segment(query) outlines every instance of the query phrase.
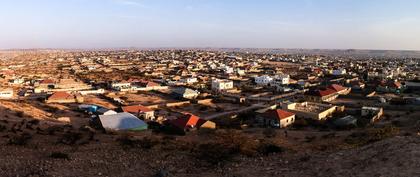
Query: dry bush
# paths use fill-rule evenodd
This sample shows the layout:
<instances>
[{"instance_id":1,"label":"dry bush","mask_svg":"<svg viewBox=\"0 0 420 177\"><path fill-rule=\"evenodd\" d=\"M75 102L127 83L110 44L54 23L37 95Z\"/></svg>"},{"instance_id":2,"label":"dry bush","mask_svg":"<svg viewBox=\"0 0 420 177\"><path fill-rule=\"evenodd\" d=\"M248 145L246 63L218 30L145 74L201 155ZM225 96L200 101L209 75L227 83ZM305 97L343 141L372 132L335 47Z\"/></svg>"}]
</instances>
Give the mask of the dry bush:
<instances>
[{"instance_id":1,"label":"dry bush","mask_svg":"<svg viewBox=\"0 0 420 177\"><path fill-rule=\"evenodd\" d=\"M257 140L253 138L249 137L245 135L239 131L230 130L226 131L218 131L214 133L213 140L211 141L196 144L192 150L193 154L197 159L208 163L211 165L219 165L229 161L237 155L253 156L262 155L267 155L272 153L276 153L283 152L283 148L282 148L271 142Z\"/></svg>"},{"instance_id":2,"label":"dry bush","mask_svg":"<svg viewBox=\"0 0 420 177\"><path fill-rule=\"evenodd\" d=\"M392 125L391 125L380 128L374 128L366 130L367 131L357 132L353 133L346 138L345 141L348 144L356 146L362 146L367 144L385 139L397 135L399 132L399 128L396 127Z\"/></svg>"},{"instance_id":3,"label":"dry bush","mask_svg":"<svg viewBox=\"0 0 420 177\"><path fill-rule=\"evenodd\" d=\"M61 152L54 152L52 153L51 153L49 157L56 159L62 159L69 160L69 155L65 153Z\"/></svg>"},{"instance_id":4,"label":"dry bush","mask_svg":"<svg viewBox=\"0 0 420 177\"><path fill-rule=\"evenodd\" d=\"M131 148L136 147L144 149L150 149L157 145L161 143L158 139L150 137L146 137L139 139L137 139L130 135L126 133L122 133L117 139L117 143L118 142L123 146L126 148Z\"/></svg>"},{"instance_id":5,"label":"dry bush","mask_svg":"<svg viewBox=\"0 0 420 177\"><path fill-rule=\"evenodd\" d=\"M16 116L21 118L24 117L24 112L22 111L16 111L15 114Z\"/></svg>"},{"instance_id":6,"label":"dry bush","mask_svg":"<svg viewBox=\"0 0 420 177\"><path fill-rule=\"evenodd\" d=\"M77 143L82 137L82 134L79 132L67 131L69 132L65 132L58 140L58 143L60 143L68 145L73 145Z\"/></svg>"},{"instance_id":7,"label":"dry bush","mask_svg":"<svg viewBox=\"0 0 420 177\"><path fill-rule=\"evenodd\" d=\"M263 135L267 138L272 138L276 137L277 133L275 129L271 128L267 128L263 130Z\"/></svg>"},{"instance_id":8,"label":"dry bush","mask_svg":"<svg viewBox=\"0 0 420 177\"><path fill-rule=\"evenodd\" d=\"M32 139L32 135L28 133L21 133L23 134L15 135L11 136L8 141L8 144L11 145L25 145L30 141L28 140Z\"/></svg>"}]
</instances>

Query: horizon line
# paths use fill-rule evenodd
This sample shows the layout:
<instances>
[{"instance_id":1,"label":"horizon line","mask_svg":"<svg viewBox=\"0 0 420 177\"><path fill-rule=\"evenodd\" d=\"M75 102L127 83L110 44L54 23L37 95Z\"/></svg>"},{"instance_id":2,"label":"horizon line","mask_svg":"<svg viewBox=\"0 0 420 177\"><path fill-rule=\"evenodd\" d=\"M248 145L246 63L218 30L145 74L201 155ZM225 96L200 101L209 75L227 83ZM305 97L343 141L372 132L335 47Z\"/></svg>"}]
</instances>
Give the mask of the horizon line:
<instances>
[{"instance_id":1,"label":"horizon line","mask_svg":"<svg viewBox=\"0 0 420 177\"><path fill-rule=\"evenodd\" d=\"M385 49L363 48L289 48L285 48L279 47L281 48L266 47L268 48L262 47L100 47L96 48L92 47L81 48L63 47L51 48L53 47L42 47L38 48L0 48L0 51L6 51L29 50L65 50L69 51L80 50L90 51L107 50L149 50L163 49L168 50L173 49L178 50L199 49L197 50L204 49L246 49L277 50L279 49L284 50L330 50L345 51L349 50L368 51L403 51L416 52L420 52L420 49Z\"/></svg>"}]
</instances>

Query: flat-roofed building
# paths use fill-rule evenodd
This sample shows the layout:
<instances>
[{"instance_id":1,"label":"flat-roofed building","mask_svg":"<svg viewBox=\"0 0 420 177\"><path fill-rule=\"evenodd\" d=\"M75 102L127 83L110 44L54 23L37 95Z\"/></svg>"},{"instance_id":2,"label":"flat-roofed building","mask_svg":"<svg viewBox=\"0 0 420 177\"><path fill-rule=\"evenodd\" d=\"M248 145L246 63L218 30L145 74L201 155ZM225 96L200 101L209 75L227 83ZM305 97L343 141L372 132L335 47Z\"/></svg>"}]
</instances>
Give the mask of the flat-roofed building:
<instances>
[{"instance_id":1,"label":"flat-roofed building","mask_svg":"<svg viewBox=\"0 0 420 177\"><path fill-rule=\"evenodd\" d=\"M333 113L337 111L337 106L330 105L318 103L310 102L295 103L289 102L285 102L281 104L282 109L296 114L296 118L297 117L308 119L320 120L324 120L330 117Z\"/></svg>"}]
</instances>

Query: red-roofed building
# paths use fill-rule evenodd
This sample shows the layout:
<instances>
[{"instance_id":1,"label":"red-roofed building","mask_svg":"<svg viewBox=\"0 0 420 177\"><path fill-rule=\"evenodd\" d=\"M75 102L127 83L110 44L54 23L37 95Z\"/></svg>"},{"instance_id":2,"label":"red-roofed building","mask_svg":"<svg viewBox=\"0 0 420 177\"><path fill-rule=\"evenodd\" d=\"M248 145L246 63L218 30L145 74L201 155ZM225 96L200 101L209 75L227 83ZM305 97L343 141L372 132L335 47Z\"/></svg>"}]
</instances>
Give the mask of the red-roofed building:
<instances>
[{"instance_id":1,"label":"red-roofed building","mask_svg":"<svg viewBox=\"0 0 420 177\"><path fill-rule=\"evenodd\" d=\"M40 83L41 87L43 85L47 86L51 85L55 85L55 81L51 79L47 79L40 81Z\"/></svg>"},{"instance_id":2,"label":"red-roofed building","mask_svg":"<svg viewBox=\"0 0 420 177\"><path fill-rule=\"evenodd\" d=\"M328 88L333 90L337 92L340 95L346 95L350 93L351 89L351 88L340 86L342 85L335 84L333 84L328 87Z\"/></svg>"},{"instance_id":3,"label":"red-roofed building","mask_svg":"<svg viewBox=\"0 0 420 177\"><path fill-rule=\"evenodd\" d=\"M321 89L309 90L309 91L305 93L305 98L307 101L322 102L328 102L336 99L339 95L340 94L336 91L330 88L325 88L327 89Z\"/></svg>"},{"instance_id":4,"label":"red-roofed building","mask_svg":"<svg viewBox=\"0 0 420 177\"><path fill-rule=\"evenodd\" d=\"M79 103L83 102L83 97L80 95L75 95L65 92L55 92L47 98L46 102L49 103Z\"/></svg>"},{"instance_id":5,"label":"red-roofed building","mask_svg":"<svg viewBox=\"0 0 420 177\"><path fill-rule=\"evenodd\" d=\"M154 111L149 108L142 105L134 105L130 106L124 106L121 108L123 112L127 112L138 116L140 118L144 119L148 119L153 120L154 118Z\"/></svg>"},{"instance_id":6,"label":"red-roofed building","mask_svg":"<svg viewBox=\"0 0 420 177\"><path fill-rule=\"evenodd\" d=\"M377 91L383 92L400 93L404 91L405 89L405 88L400 82L396 81L390 81L386 82L382 81L382 82L378 84L377 89Z\"/></svg>"},{"instance_id":7,"label":"red-roofed building","mask_svg":"<svg viewBox=\"0 0 420 177\"><path fill-rule=\"evenodd\" d=\"M184 131L189 130L196 128L201 128L212 129L216 128L216 124L214 122L202 119L192 114L185 114L184 116L173 120L168 120L167 123L175 127Z\"/></svg>"},{"instance_id":8,"label":"red-roofed building","mask_svg":"<svg viewBox=\"0 0 420 177\"><path fill-rule=\"evenodd\" d=\"M283 128L288 126L294 123L295 119L295 114L284 110L278 109L274 110L270 110L262 114L261 118L263 125L268 126L280 128Z\"/></svg>"}]
</instances>

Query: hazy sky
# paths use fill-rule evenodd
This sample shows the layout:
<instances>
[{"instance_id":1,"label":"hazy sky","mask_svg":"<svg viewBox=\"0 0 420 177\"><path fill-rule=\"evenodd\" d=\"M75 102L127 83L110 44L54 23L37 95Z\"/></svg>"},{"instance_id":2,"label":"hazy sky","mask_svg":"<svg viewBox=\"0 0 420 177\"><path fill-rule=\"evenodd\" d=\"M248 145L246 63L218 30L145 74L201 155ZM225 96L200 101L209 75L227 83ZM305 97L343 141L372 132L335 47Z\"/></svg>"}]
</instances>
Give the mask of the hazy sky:
<instances>
[{"instance_id":1,"label":"hazy sky","mask_svg":"<svg viewBox=\"0 0 420 177\"><path fill-rule=\"evenodd\" d=\"M411 49L420 50L420 0L0 0L0 48L98 48L121 47L247 47L270 48L348 48L371 49Z\"/></svg>"}]
</instances>

